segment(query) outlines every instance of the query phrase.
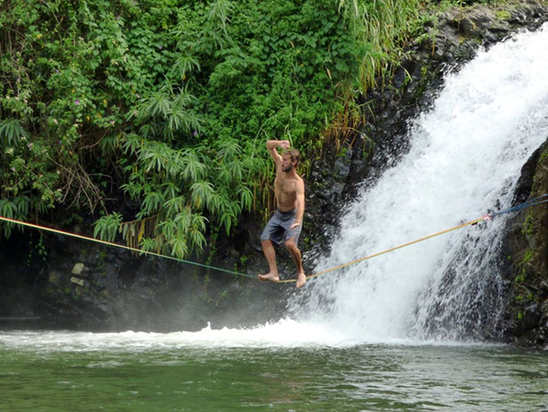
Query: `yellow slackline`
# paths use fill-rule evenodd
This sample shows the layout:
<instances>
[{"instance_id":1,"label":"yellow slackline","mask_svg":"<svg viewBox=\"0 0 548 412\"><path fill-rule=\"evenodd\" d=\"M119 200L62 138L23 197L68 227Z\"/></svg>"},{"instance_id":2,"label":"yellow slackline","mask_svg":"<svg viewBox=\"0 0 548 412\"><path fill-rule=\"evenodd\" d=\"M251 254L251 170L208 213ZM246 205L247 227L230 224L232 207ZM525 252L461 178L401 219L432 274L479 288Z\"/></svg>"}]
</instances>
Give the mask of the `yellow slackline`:
<instances>
[{"instance_id":1,"label":"yellow slackline","mask_svg":"<svg viewBox=\"0 0 548 412\"><path fill-rule=\"evenodd\" d=\"M344 268L351 265L359 263L402 248L412 245L449 232L454 231L467 226L475 225L481 221L490 219L490 214L482 217L453 227L415 240L390 248L344 264L328 269L318 272L307 277L309 279L317 277L328 273L337 270ZM296 282L296 279L289 279L278 281L281 283Z\"/></svg>"},{"instance_id":2,"label":"yellow slackline","mask_svg":"<svg viewBox=\"0 0 548 412\"><path fill-rule=\"evenodd\" d=\"M10 222L11 223L46 231L58 234L81 239L105 245L119 248L147 255L173 260L180 262L224 272L241 276L254 278L254 276L249 275L203 264L174 257L140 249L94 238L42 226L7 218L0 216L0 221Z\"/></svg>"},{"instance_id":3,"label":"yellow slackline","mask_svg":"<svg viewBox=\"0 0 548 412\"><path fill-rule=\"evenodd\" d=\"M216 267L206 265L153 252L143 250L98 239L72 233L50 228L0 216L0 221L10 222L11 223L59 234L94 242L105 245L124 249L143 254L174 260L181 262L216 270L245 277L256 278L255 276L245 274ZM308 280L364 261L400 249L459 229L465 227L477 224L481 221L490 219L492 215L486 215L482 217L453 227L394 247L370 255L338 266L318 272L307 277ZM285 283L296 282L296 279L282 280L276 283Z\"/></svg>"}]
</instances>

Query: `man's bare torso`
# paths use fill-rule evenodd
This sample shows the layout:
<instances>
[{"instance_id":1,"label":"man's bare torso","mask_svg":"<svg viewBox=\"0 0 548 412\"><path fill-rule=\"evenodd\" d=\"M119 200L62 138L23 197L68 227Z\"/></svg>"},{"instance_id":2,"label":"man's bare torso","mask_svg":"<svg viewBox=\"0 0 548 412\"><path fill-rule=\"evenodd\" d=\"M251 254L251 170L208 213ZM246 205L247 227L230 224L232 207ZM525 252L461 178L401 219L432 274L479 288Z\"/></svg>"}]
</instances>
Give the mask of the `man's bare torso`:
<instances>
[{"instance_id":1,"label":"man's bare torso","mask_svg":"<svg viewBox=\"0 0 548 412\"><path fill-rule=\"evenodd\" d=\"M277 175L274 183L275 189L275 195L278 209L283 212L287 212L296 208L297 200L296 189L297 191L297 185L301 179L298 175L296 178L289 178L281 171L277 171Z\"/></svg>"}]
</instances>

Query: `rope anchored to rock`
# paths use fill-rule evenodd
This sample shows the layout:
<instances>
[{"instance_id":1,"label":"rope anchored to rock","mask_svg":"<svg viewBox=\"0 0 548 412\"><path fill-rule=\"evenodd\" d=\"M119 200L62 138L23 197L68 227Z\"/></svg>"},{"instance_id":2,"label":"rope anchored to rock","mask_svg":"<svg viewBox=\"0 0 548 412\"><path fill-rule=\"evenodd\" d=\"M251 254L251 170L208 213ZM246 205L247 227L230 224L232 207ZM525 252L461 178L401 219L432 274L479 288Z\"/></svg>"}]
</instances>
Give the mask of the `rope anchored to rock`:
<instances>
[{"instance_id":1,"label":"rope anchored to rock","mask_svg":"<svg viewBox=\"0 0 548 412\"><path fill-rule=\"evenodd\" d=\"M481 222L490 220L497 216L548 203L548 194L546 194L501 211L489 213L481 217L435 233L364 257L309 275L306 279L312 279L343 268L360 263L365 261L426 240L469 226L474 226ZM90 237L46 227L0 216L0 221L7 222L18 225L76 238L101 244L108 246L115 247L146 255L173 260L175 261L221 272L249 278L256 278L255 276L243 273L179 258L154 252L131 247ZM277 282L282 283L296 282L296 279L287 279Z\"/></svg>"}]
</instances>

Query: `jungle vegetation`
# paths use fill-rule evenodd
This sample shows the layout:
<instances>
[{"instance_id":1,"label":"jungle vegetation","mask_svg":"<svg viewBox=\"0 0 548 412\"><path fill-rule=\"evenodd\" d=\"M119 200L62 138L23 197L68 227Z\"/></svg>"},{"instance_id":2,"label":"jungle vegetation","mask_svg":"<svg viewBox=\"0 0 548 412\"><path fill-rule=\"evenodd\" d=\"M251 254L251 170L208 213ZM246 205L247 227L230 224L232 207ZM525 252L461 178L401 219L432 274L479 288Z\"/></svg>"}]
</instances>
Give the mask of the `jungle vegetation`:
<instances>
[{"instance_id":1,"label":"jungle vegetation","mask_svg":"<svg viewBox=\"0 0 548 412\"><path fill-rule=\"evenodd\" d=\"M268 139L287 139L305 155L304 174L323 146L333 143L342 130L351 130L363 116L354 96L380 84L397 64L409 39L420 31L429 2L414 0L192 0L2 0L0 4L0 216L28 221L47 220L59 209L94 220L94 235L112 241L121 237L131 245L184 257L205 247L207 228L231 232L243 212L263 213L272 204L270 183L273 171L263 144ZM450 3L464 5L470 1L433 2L437 8ZM9 236L14 226L2 223L3 234Z\"/></svg>"}]
</instances>

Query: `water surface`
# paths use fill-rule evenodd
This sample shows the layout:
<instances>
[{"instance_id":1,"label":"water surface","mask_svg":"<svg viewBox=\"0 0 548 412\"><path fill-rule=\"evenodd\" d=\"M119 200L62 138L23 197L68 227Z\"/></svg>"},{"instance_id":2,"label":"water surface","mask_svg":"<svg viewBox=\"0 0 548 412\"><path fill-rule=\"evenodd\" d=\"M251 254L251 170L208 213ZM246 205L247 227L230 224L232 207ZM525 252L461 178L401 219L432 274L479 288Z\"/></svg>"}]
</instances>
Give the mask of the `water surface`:
<instances>
[{"instance_id":1,"label":"water surface","mask_svg":"<svg viewBox=\"0 0 548 412\"><path fill-rule=\"evenodd\" d=\"M256 331L243 332L235 330L205 331L194 333L153 334L145 333L98 334L70 332L0 332L0 411L312 411L548 411L548 357L546 352L519 350L505 346L419 343L408 342L345 344L318 344L311 341L285 345L260 340Z\"/></svg>"}]
</instances>

